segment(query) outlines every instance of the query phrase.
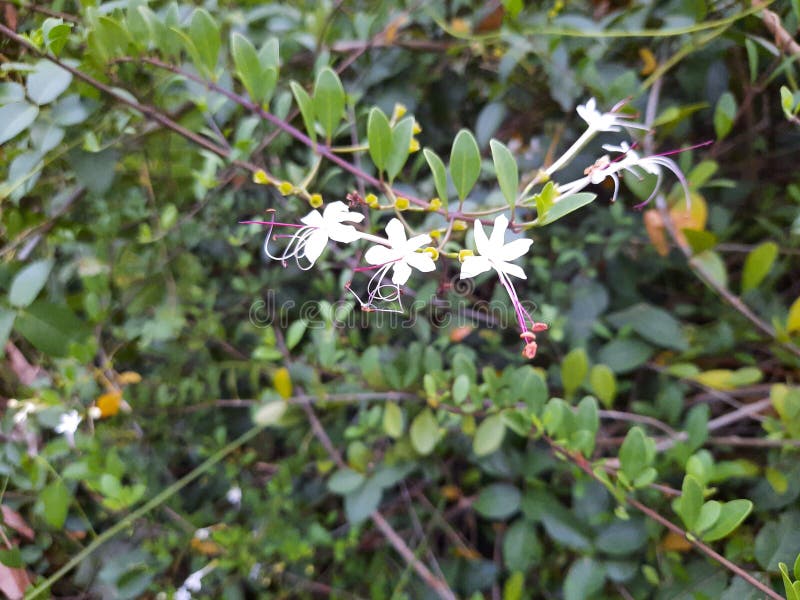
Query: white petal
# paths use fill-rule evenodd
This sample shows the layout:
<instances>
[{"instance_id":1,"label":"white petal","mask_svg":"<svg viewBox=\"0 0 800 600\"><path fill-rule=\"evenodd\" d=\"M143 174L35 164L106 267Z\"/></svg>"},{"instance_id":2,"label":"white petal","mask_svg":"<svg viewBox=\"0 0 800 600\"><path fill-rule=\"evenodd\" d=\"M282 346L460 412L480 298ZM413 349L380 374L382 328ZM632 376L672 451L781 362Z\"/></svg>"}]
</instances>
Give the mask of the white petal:
<instances>
[{"instance_id":1,"label":"white petal","mask_svg":"<svg viewBox=\"0 0 800 600\"><path fill-rule=\"evenodd\" d=\"M363 259L369 264L374 265L382 265L390 262L396 259L396 257L392 250L382 245L375 245L368 249Z\"/></svg>"},{"instance_id":2,"label":"white petal","mask_svg":"<svg viewBox=\"0 0 800 600\"><path fill-rule=\"evenodd\" d=\"M340 201L336 201L331 203L326 206L323 212L323 216L326 221L331 220L339 221L340 214L349 212L347 205Z\"/></svg>"},{"instance_id":3,"label":"white petal","mask_svg":"<svg viewBox=\"0 0 800 600\"><path fill-rule=\"evenodd\" d=\"M533 242L533 240L521 238L522 239L517 239L505 245L502 250L498 255L498 258L503 261L510 261L519 258L528 252Z\"/></svg>"},{"instance_id":4,"label":"white petal","mask_svg":"<svg viewBox=\"0 0 800 600\"><path fill-rule=\"evenodd\" d=\"M351 243L361 238L361 233L351 225L345 225L338 223L336 224L329 224L327 228L328 235L332 240L343 243Z\"/></svg>"},{"instance_id":5,"label":"white petal","mask_svg":"<svg viewBox=\"0 0 800 600\"><path fill-rule=\"evenodd\" d=\"M521 279L528 279L524 271L520 266L510 263L505 262L498 265L502 272L512 276L517 277Z\"/></svg>"},{"instance_id":6,"label":"white petal","mask_svg":"<svg viewBox=\"0 0 800 600\"><path fill-rule=\"evenodd\" d=\"M478 219L474 223L474 238L478 254L483 255L491 254L491 247L482 224Z\"/></svg>"},{"instance_id":7,"label":"white petal","mask_svg":"<svg viewBox=\"0 0 800 600\"><path fill-rule=\"evenodd\" d=\"M490 245L493 249L493 253L495 253L501 249L504 244L505 235L509 222L507 217L503 214L496 216L494 223L494 227L489 240Z\"/></svg>"},{"instance_id":8,"label":"white petal","mask_svg":"<svg viewBox=\"0 0 800 600\"><path fill-rule=\"evenodd\" d=\"M415 250L426 244L430 244L432 240L430 236L426 234L422 234L413 237L408 240L405 246L407 250Z\"/></svg>"},{"instance_id":9,"label":"white petal","mask_svg":"<svg viewBox=\"0 0 800 600\"><path fill-rule=\"evenodd\" d=\"M481 256L467 256L461 266L460 279L461 279L474 277L491 269L492 266L488 258Z\"/></svg>"},{"instance_id":10,"label":"white petal","mask_svg":"<svg viewBox=\"0 0 800 600\"><path fill-rule=\"evenodd\" d=\"M422 272L430 272L435 270L435 264L431 256L425 252L413 252L406 255L405 260L410 266Z\"/></svg>"},{"instance_id":11,"label":"white petal","mask_svg":"<svg viewBox=\"0 0 800 600\"><path fill-rule=\"evenodd\" d=\"M328 242L328 237L325 231L321 230L315 230L308 238L304 247L304 257L312 264L314 264L321 254Z\"/></svg>"},{"instance_id":12,"label":"white petal","mask_svg":"<svg viewBox=\"0 0 800 600\"><path fill-rule=\"evenodd\" d=\"M396 218L392 218L385 228L388 239L392 247L398 247L403 246L406 242L406 236L405 229L401 221Z\"/></svg>"},{"instance_id":13,"label":"white petal","mask_svg":"<svg viewBox=\"0 0 800 600\"><path fill-rule=\"evenodd\" d=\"M412 271L410 266L406 262L400 261L394 264L393 270L392 282L396 284L401 285L406 283L410 277Z\"/></svg>"},{"instance_id":14,"label":"white petal","mask_svg":"<svg viewBox=\"0 0 800 600\"><path fill-rule=\"evenodd\" d=\"M307 215L300 219L301 222L308 226L320 228L324 226L324 219L322 214L317 210L313 210L307 214Z\"/></svg>"}]
</instances>

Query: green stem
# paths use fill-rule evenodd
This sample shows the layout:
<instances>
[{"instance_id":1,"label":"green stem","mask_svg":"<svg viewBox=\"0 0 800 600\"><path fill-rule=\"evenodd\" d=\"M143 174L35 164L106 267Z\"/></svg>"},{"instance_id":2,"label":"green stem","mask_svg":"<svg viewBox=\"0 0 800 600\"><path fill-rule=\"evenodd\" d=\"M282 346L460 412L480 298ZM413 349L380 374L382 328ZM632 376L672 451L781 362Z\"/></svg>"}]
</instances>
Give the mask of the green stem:
<instances>
[{"instance_id":1,"label":"green stem","mask_svg":"<svg viewBox=\"0 0 800 600\"><path fill-rule=\"evenodd\" d=\"M182 489L205 473L231 453L260 433L268 425L257 425L218 451L185 476L162 491L141 507L133 512L100 535L45 581L26 594L26 600L30 600L39 596L45 592L54 584L107 541L139 519L166 501Z\"/></svg>"}]
</instances>

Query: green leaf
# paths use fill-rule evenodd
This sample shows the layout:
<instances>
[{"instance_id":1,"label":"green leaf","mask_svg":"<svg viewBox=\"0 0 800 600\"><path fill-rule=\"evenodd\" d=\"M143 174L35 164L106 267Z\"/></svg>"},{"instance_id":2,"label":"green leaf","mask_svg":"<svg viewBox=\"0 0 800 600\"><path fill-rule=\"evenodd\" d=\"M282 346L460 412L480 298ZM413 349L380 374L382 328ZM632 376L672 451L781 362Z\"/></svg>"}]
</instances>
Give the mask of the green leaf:
<instances>
[{"instance_id":1,"label":"green leaf","mask_svg":"<svg viewBox=\"0 0 800 600\"><path fill-rule=\"evenodd\" d=\"M46 48L54 55L58 55L61 51L68 40L72 24L65 24L62 19L52 18L46 18L42 25L42 32Z\"/></svg>"},{"instance_id":2,"label":"green leaf","mask_svg":"<svg viewBox=\"0 0 800 600\"><path fill-rule=\"evenodd\" d=\"M519 184L518 166L511 152L507 146L496 140L492 139L490 145L494 164L499 186L509 206L512 207L516 204L517 195Z\"/></svg>"},{"instance_id":3,"label":"green leaf","mask_svg":"<svg viewBox=\"0 0 800 600\"><path fill-rule=\"evenodd\" d=\"M450 158L450 174L456 189L459 198L462 202L472 189L480 176L481 161L479 148L473 134L466 129L462 129L456 136L452 146Z\"/></svg>"},{"instance_id":4,"label":"green leaf","mask_svg":"<svg viewBox=\"0 0 800 600\"><path fill-rule=\"evenodd\" d=\"M23 308L29 306L40 292L46 283L54 264L52 260L47 259L33 262L25 267L17 273L12 282L8 299L11 305L19 308Z\"/></svg>"},{"instance_id":5,"label":"green leaf","mask_svg":"<svg viewBox=\"0 0 800 600\"><path fill-rule=\"evenodd\" d=\"M697 266L711 279L723 288L727 288L728 282L727 270L724 262L717 253L709 250L696 255L691 258L691 262Z\"/></svg>"},{"instance_id":6,"label":"green leaf","mask_svg":"<svg viewBox=\"0 0 800 600\"><path fill-rule=\"evenodd\" d=\"M410 152L410 146L413 135L414 119L410 116L398 122L392 130L392 145L391 150L386 162L386 167L387 177L391 183L401 170L406 162Z\"/></svg>"},{"instance_id":7,"label":"green leaf","mask_svg":"<svg viewBox=\"0 0 800 600\"><path fill-rule=\"evenodd\" d=\"M461 404L468 398L470 387L470 380L468 376L462 373L455 378L452 388L453 401L457 404Z\"/></svg>"},{"instance_id":8,"label":"green leaf","mask_svg":"<svg viewBox=\"0 0 800 600\"><path fill-rule=\"evenodd\" d=\"M559 504L551 501L541 507L541 521L547 534L555 541L573 550L580 552L588 552L592 546L592 542L587 532L591 531L569 511Z\"/></svg>"},{"instance_id":9,"label":"green leaf","mask_svg":"<svg viewBox=\"0 0 800 600\"><path fill-rule=\"evenodd\" d=\"M561 373L562 383L565 393L568 397L573 395L582 384L586 377L588 372L588 358L583 348L575 348L566 355L562 361L561 366Z\"/></svg>"},{"instance_id":10,"label":"green leaf","mask_svg":"<svg viewBox=\"0 0 800 600\"><path fill-rule=\"evenodd\" d=\"M301 113L302 118L308 135L312 141L316 141L316 134L314 112L311 98L302 86L292 80L290 86Z\"/></svg>"},{"instance_id":11,"label":"green leaf","mask_svg":"<svg viewBox=\"0 0 800 600\"><path fill-rule=\"evenodd\" d=\"M5 347L12 330L16 316L16 312L12 311L0 306L0 357L4 356Z\"/></svg>"},{"instance_id":12,"label":"green leaf","mask_svg":"<svg viewBox=\"0 0 800 600\"><path fill-rule=\"evenodd\" d=\"M318 74L314 85L313 96L313 110L317 120L321 125L328 141L331 140L344 114L345 102L345 93L339 77L330 67L324 67Z\"/></svg>"},{"instance_id":13,"label":"green leaf","mask_svg":"<svg viewBox=\"0 0 800 600\"><path fill-rule=\"evenodd\" d=\"M619 457L621 469L629 481L633 481L650 463L647 450L646 437L640 426L634 426L628 432L619 451Z\"/></svg>"},{"instance_id":14,"label":"green leaf","mask_svg":"<svg viewBox=\"0 0 800 600\"><path fill-rule=\"evenodd\" d=\"M448 204L448 199L447 176L446 169L444 163L438 155L432 150L425 148L423 154L431 170L433 176L435 189L443 205L447 210Z\"/></svg>"},{"instance_id":15,"label":"green leaf","mask_svg":"<svg viewBox=\"0 0 800 600\"><path fill-rule=\"evenodd\" d=\"M750 39L745 39L744 42L748 59L750 81L752 84L756 80L758 73L758 65L759 61L758 54L758 50L756 44Z\"/></svg>"},{"instance_id":16,"label":"green leaf","mask_svg":"<svg viewBox=\"0 0 800 600\"><path fill-rule=\"evenodd\" d=\"M0 144L7 142L29 127L35 120L39 112L39 108L26 102L13 102L4 106L0 107Z\"/></svg>"},{"instance_id":17,"label":"green leaf","mask_svg":"<svg viewBox=\"0 0 800 600\"><path fill-rule=\"evenodd\" d=\"M387 402L384 407L383 422L383 428L385 433L391 437L396 439L401 437L403 433L405 425L403 412L399 406L393 402Z\"/></svg>"},{"instance_id":18,"label":"green leaf","mask_svg":"<svg viewBox=\"0 0 800 600\"><path fill-rule=\"evenodd\" d=\"M602 564L597 562L590 558L585 557L577 560L572 564L565 578L563 588L564 600L584 600L595 597L605 583L605 569Z\"/></svg>"},{"instance_id":19,"label":"green leaf","mask_svg":"<svg viewBox=\"0 0 800 600\"><path fill-rule=\"evenodd\" d=\"M213 79L217 63L221 43L219 26L213 17L204 9L198 8L193 12L189 27L188 34L198 52L198 56L202 64L195 66L204 67L208 75Z\"/></svg>"},{"instance_id":20,"label":"green leaf","mask_svg":"<svg viewBox=\"0 0 800 600\"><path fill-rule=\"evenodd\" d=\"M505 435L505 426L501 414L493 414L483 420L476 430L473 442L473 450L477 456L484 456L495 452L501 445Z\"/></svg>"},{"instance_id":21,"label":"green leaf","mask_svg":"<svg viewBox=\"0 0 800 600\"><path fill-rule=\"evenodd\" d=\"M350 493L357 489L364 483L365 479L361 473L349 468L341 468L334 473L328 480L328 489L333 493L340 495L345 495Z\"/></svg>"},{"instance_id":22,"label":"green leaf","mask_svg":"<svg viewBox=\"0 0 800 600\"><path fill-rule=\"evenodd\" d=\"M285 339L286 346L288 350L294 349L302 339L308 327L308 321L304 319L300 319L293 322L287 329Z\"/></svg>"},{"instance_id":23,"label":"green leaf","mask_svg":"<svg viewBox=\"0 0 800 600\"><path fill-rule=\"evenodd\" d=\"M794 588L793 583L790 577L789 578L788 568L785 563L781 562L778 566L781 573L782 579L784 586L787 600L800 600L800 595L798 595Z\"/></svg>"},{"instance_id":24,"label":"green leaf","mask_svg":"<svg viewBox=\"0 0 800 600\"><path fill-rule=\"evenodd\" d=\"M608 320L617 328L621 328L625 326L631 326L636 333L646 340L659 346L676 350L683 351L688 350L688 343L681 329L680 323L665 310L644 303L640 303L608 316Z\"/></svg>"},{"instance_id":25,"label":"green leaf","mask_svg":"<svg viewBox=\"0 0 800 600\"><path fill-rule=\"evenodd\" d=\"M239 33L233 33L231 37L231 50L237 74L248 92L253 102L260 106L268 102L274 89L277 79L277 68L273 66L262 64L262 59L251 42Z\"/></svg>"},{"instance_id":26,"label":"green leaf","mask_svg":"<svg viewBox=\"0 0 800 600\"><path fill-rule=\"evenodd\" d=\"M598 360L611 368L614 373L619 374L626 373L647 362L647 361L653 353L653 348L644 342L634 339L627 338L623 339L618 338L613 340L601 348L598 354Z\"/></svg>"},{"instance_id":27,"label":"green leaf","mask_svg":"<svg viewBox=\"0 0 800 600\"><path fill-rule=\"evenodd\" d=\"M373 162L379 171L385 171L387 162L392 150L392 129L388 119L381 109L377 107L373 107L369 113L367 125L367 132L369 148L369 152Z\"/></svg>"},{"instance_id":28,"label":"green leaf","mask_svg":"<svg viewBox=\"0 0 800 600\"><path fill-rule=\"evenodd\" d=\"M12 548L8 549L4 549L0 550L0 564L10 568L23 568L25 565L19 548Z\"/></svg>"},{"instance_id":29,"label":"green leaf","mask_svg":"<svg viewBox=\"0 0 800 600\"><path fill-rule=\"evenodd\" d=\"M782 85L780 89L781 105L784 113L787 118L790 119L793 117L794 109L794 96L788 87Z\"/></svg>"},{"instance_id":30,"label":"green leaf","mask_svg":"<svg viewBox=\"0 0 800 600\"><path fill-rule=\"evenodd\" d=\"M254 407L252 413L252 418L255 425L263 426L272 425L278 423L287 410L288 404L283 400L272 400Z\"/></svg>"},{"instance_id":31,"label":"green leaf","mask_svg":"<svg viewBox=\"0 0 800 600\"><path fill-rule=\"evenodd\" d=\"M560 198L543 212L539 212L536 221L536 225L540 226L550 224L561 218L590 203L597 197L596 194L585 192L575 194Z\"/></svg>"},{"instance_id":32,"label":"green leaf","mask_svg":"<svg viewBox=\"0 0 800 600\"><path fill-rule=\"evenodd\" d=\"M608 408L612 406L616 393L617 386L615 377L612 370L606 365L599 364L592 367L589 377L589 382L595 396Z\"/></svg>"},{"instance_id":33,"label":"green leaf","mask_svg":"<svg viewBox=\"0 0 800 600\"><path fill-rule=\"evenodd\" d=\"M513 571L526 571L539 562L543 555L543 547L538 538L535 526L523 518L519 518L507 530L503 538L503 556L506 568Z\"/></svg>"},{"instance_id":34,"label":"green leaf","mask_svg":"<svg viewBox=\"0 0 800 600\"><path fill-rule=\"evenodd\" d=\"M742 499L738 499L727 502L722 505L719 517L711 528L701 537L705 541L714 541L725 537L735 530L745 519L749 515L753 508L753 504L750 500Z\"/></svg>"},{"instance_id":35,"label":"green leaf","mask_svg":"<svg viewBox=\"0 0 800 600\"><path fill-rule=\"evenodd\" d=\"M88 329L82 321L64 305L59 305L40 300L35 302L18 314L15 327L16 331L38 349L51 357L61 357L67 355L70 343L81 341L89 334Z\"/></svg>"},{"instance_id":36,"label":"green leaf","mask_svg":"<svg viewBox=\"0 0 800 600\"><path fill-rule=\"evenodd\" d=\"M71 498L67 489L62 480L58 479L49 484L40 492L39 497L42 503L44 514L44 518L48 525L54 529L61 529L65 523Z\"/></svg>"},{"instance_id":37,"label":"green leaf","mask_svg":"<svg viewBox=\"0 0 800 600\"><path fill-rule=\"evenodd\" d=\"M734 96L729 92L725 92L720 97L716 106L713 121L716 135L718 140L722 140L728 135L732 128L736 116L737 106Z\"/></svg>"},{"instance_id":38,"label":"green leaf","mask_svg":"<svg viewBox=\"0 0 800 600\"><path fill-rule=\"evenodd\" d=\"M743 293L758 287L771 269L778 254L778 245L771 241L767 241L759 245L750 252L745 260L742 277L742 291Z\"/></svg>"},{"instance_id":39,"label":"green leaf","mask_svg":"<svg viewBox=\"0 0 800 600\"><path fill-rule=\"evenodd\" d=\"M641 520L631 518L625 521L621 520L615 520L598 531L595 543L596 549L613 556L623 556L632 554L644 546L648 540L647 529Z\"/></svg>"},{"instance_id":40,"label":"green leaf","mask_svg":"<svg viewBox=\"0 0 800 600\"><path fill-rule=\"evenodd\" d=\"M423 456L430 454L433 450L439 438L439 428L438 423L432 411L428 407L414 418L411 424L410 431L410 439L412 446L417 453Z\"/></svg>"},{"instance_id":41,"label":"green leaf","mask_svg":"<svg viewBox=\"0 0 800 600\"><path fill-rule=\"evenodd\" d=\"M793 567L793 572L795 580L800 580L800 554L798 554L795 560Z\"/></svg>"},{"instance_id":42,"label":"green leaf","mask_svg":"<svg viewBox=\"0 0 800 600\"><path fill-rule=\"evenodd\" d=\"M355 524L362 522L368 518L379 507L382 496L382 488L368 480L360 487L345 496L344 501L345 512L349 522Z\"/></svg>"},{"instance_id":43,"label":"green leaf","mask_svg":"<svg viewBox=\"0 0 800 600\"><path fill-rule=\"evenodd\" d=\"M495 483L481 489L473 506L474 510L487 519L498 520L502 520L511 516L518 511L520 507L521 497L520 491L513 485L505 483Z\"/></svg>"},{"instance_id":44,"label":"green leaf","mask_svg":"<svg viewBox=\"0 0 800 600\"><path fill-rule=\"evenodd\" d=\"M695 525L699 519L703 504L703 488L696 478L687 474L684 478L681 496L675 501L674 508L682 520L687 530L691 531L695 531Z\"/></svg>"}]
</instances>

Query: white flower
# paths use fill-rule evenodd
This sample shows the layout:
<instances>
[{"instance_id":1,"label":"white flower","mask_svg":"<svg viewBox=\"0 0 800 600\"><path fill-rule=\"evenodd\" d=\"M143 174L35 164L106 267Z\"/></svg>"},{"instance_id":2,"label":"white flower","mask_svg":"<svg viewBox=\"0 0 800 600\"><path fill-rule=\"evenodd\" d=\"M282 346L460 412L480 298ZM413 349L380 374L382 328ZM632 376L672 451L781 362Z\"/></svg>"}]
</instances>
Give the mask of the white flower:
<instances>
[{"instance_id":1,"label":"white flower","mask_svg":"<svg viewBox=\"0 0 800 600\"><path fill-rule=\"evenodd\" d=\"M474 236L478 255L466 257L461 267L460 277L461 279L474 277L491 269L495 269L503 280L503 275L511 275L523 279L527 279L522 267L508 262L519 258L527 253L533 241L529 239L518 239L506 244L504 239L508 224L507 216L500 214L495 220L491 236L487 237L480 221L476 220L474 226Z\"/></svg>"},{"instance_id":2,"label":"white flower","mask_svg":"<svg viewBox=\"0 0 800 600\"><path fill-rule=\"evenodd\" d=\"M306 270L312 267L323 251L329 240L344 243L351 243L361 238L362 234L352 225L345 223L360 223L364 218L363 214L349 211L347 205L340 201L336 201L327 205L322 213L315 209L301 219L303 226L272 222L254 222L271 225L264 244L264 252L271 258L285 263L287 259L294 258L299 268ZM282 254L278 256L273 255L269 250L269 243L272 236L272 230L275 225L294 227L299 227ZM309 264L304 265L299 261L305 257Z\"/></svg>"},{"instance_id":3,"label":"white flower","mask_svg":"<svg viewBox=\"0 0 800 600\"><path fill-rule=\"evenodd\" d=\"M14 415L13 420L15 424L20 425L26 422L29 415L37 409L36 405L29 401L25 401L21 403L21 407ZM9 401L8 406L11 408L15 408L20 405L18 404L12 407L11 401Z\"/></svg>"},{"instance_id":4,"label":"white flower","mask_svg":"<svg viewBox=\"0 0 800 600\"><path fill-rule=\"evenodd\" d=\"M63 434L67 440L70 446L74 446L74 435L77 430L78 426L82 420L82 418L75 409L67 413L63 413L60 417L59 423L54 429L55 433Z\"/></svg>"},{"instance_id":5,"label":"white flower","mask_svg":"<svg viewBox=\"0 0 800 600\"><path fill-rule=\"evenodd\" d=\"M230 504L238 506L241 502L242 496L242 491L239 486L235 486L230 488L226 494L226 499Z\"/></svg>"},{"instance_id":6,"label":"white flower","mask_svg":"<svg viewBox=\"0 0 800 600\"><path fill-rule=\"evenodd\" d=\"M411 275L412 267L422 272L430 272L435 270L435 265L430 253L415 251L431 242L431 237L426 234L418 235L407 239L403 224L399 219L393 218L387 225L385 229L388 239L389 247L378 245L373 246L365 254L365 261L372 265L387 266L393 268L392 282L398 285L405 284Z\"/></svg>"},{"instance_id":7,"label":"white flower","mask_svg":"<svg viewBox=\"0 0 800 600\"><path fill-rule=\"evenodd\" d=\"M205 572L202 568L201 570L191 573L184 582L182 587L186 589L191 592L199 592L202 587L202 579L205 575Z\"/></svg>"},{"instance_id":8,"label":"white flower","mask_svg":"<svg viewBox=\"0 0 800 600\"><path fill-rule=\"evenodd\" d=\"M181 587L174 593L174 600L191 600L192 597L190 592L185 587Z\"/></svg>"},{"instance_id":9,"label":"white flower","mask_svg":"<svg viewBox=\"0 0 800 600\"><path fill-rule=\"evenodd\" d=\"M591 98L583 105L579 105L576 109L579 116L589 125L589 129L598 132L616 132L620 131L622 127L641 129L649 129L645 125L631 121L624 115L621 115L615 111L603 113L597 110L595 98Z\"/></svg>"}]
</instances>

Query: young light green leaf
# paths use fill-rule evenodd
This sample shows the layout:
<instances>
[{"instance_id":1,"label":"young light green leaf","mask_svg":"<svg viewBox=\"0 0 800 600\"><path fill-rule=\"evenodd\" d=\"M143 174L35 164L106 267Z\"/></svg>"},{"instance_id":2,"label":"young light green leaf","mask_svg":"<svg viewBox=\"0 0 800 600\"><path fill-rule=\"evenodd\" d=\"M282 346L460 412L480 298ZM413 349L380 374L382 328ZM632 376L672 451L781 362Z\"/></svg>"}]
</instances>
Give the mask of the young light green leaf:
<instances>
[{"instance_id":1,"label":"young light green leaf","mask_svg":"<svg viewBox=\"0 0 800 600\"><path fill-rule=\"evenodd\" d=\"M338 75L328 67L324 67L318 74L314 85L313 96L313 109L317 120L322 126L328 141L330 141L343 117L345 105L345 93Z\"/></svg>"},{"instance_id":2,"label":"young light green leaf","mask_svg":"<svg viewBox=\"0 0 800 600\"><path fill-rule=\"evenodd\" d=\"M508 147L493 138L490 142L490 146L498 182L501 190L509 206L512 207L516 204L517 193L519 185L518 167L516 161Z\"/></svg>"},{"instance_id":3,"label":"young light green leaf","mask_svg":"<svg viewBox=\"0 0 800 600\"><path fill-rule=\"evenodd\" d=\"M758 65L759 61L758 54L758 50L756 44L750 39L745 39L744 42L748 59L750 81L752 84L756 80L758 72Z\"/></svg>"},{"instance_id":4,"label":"young light green leaf","mask_svg":"<svg viewBox=\"0 0 800 600\"><path fill-rule=\"evenodd\" d=\"M536 220L536 226L548 225L590 203L596 198L596 194L587 192L581 192L573 195L560 198L542 213L540 212Z\"/></svg>"},{"instance_id":5,"label":"young light green leaf","mask_svg":"<svg viewBox=\"0 0 800 600\"><path fill-rule=\"evenodd\" d=\"M438 155L432 149L424 148L423 154L431 170L433 176L435 189L443 206L447 209L448 205L447 175L444 163Z\"/></svg>"},{"instance_id":6,"label":"young light green leaf","mask_svg":"<svg viewBox=\"0 0 800 600\"><path fill-rule=\"evenodd\" d=\"M473 134L466 129L462 129L457 135L452 146L450 158L450 174L460 200L464 200L472 189L480 176L481 161L479 148Z\"/></svg>"},{"instance_id":7,"label":"young light green leaf","mask_svg":"<svg viewBox=\"0 0 800 600\"><path fill-rule=\"evenodd\" d=\"M336 494L343 495L350 493L363 484L365 480L364 476L360 473L348 467L337 470L329 479L327 487L329 491Z\"/></svg>"},{"instance_id":8,"label":"young light green leaf","mask_svg":"<svg viewBox=\"0 0 800 600\"><path fill-rule=\"evenodd\" d=\"M608 366L601 364L593 366L590 372L589 381L593 392L602 403L608 408L612 406L616 393L616 379L612 370Z\"/></svg>"},{"instance_id":9,"label":"young light green leaf","mask_svg":"<svg viewBox=\"0 0 800 600\"><path fill-rule=\"evenodd\" d=\"M69 38L69 34L73 24L65 24L61 18L47 18L42 25L42 32L44 41L47 48L52 54L57 56L61 51Z\"/></svg>"},{"instance_id":10,"label":"young light green leaf","mask_svg":"<svg viewBox=\"0 0 800 600\"><path fill-rule=\"evenodd\" d=\"M8 297L10 305L20 308L24 308L31 304L44 286L51 271L54 263L51 259L35 261L28 265L16 274L12 282Z\"/></svg>"},{"instance_id":11,"label":"young light green leaf","mask_svg":"<svg viewBox=\"0 0 800 600\"><path fill-rule=\"evenodd\" d=\"M787 600L800 600L800 595L796 592L792 581L790 577L788 572L788 568L786 564L781 561L778 566L781 573L782 579L784 586Z\"/></svg>"},{"instance_id":12,"label":"young light green leaf","mask_svg":"<svg viewBox=\"0 0 800 600\"><path fill-rule=\"evenodd\" d=\"M439 430L438 423L432 411L428 407L413 419L410 429L410 439L412 446L417 453L423 456L430 454L434 449L439 437Z\"/></svg>"},{"instance_id":13,"label":"young light green leaf","mask_svg":"<svg viewBox=\"0 0 800 600\"><path fill-rule=\"evenodd\" d=\"M311 98L302 86L293 80L290 84L293 94L300 110L307 134L312 141L316 141L316 134L314 113L314 109Z\"/></svg>"},{"instance_id":14,"label":"young light green leaf","mask_svg":"<svg viewBox=\"0 0 800 600\"><path fill-rule=\"evenodd\" d=\"M703 504L703 488L696 478L690 475L686 475L683 482L681 495L675 502L674 508L682 520L687 530L691 531L695 531L695 525L699 519Z\"/></svg>"},{"instance_id":15,"label":"young light green leaf","mask_svg":"<svg viewBox=\"0 0 800 600\"><path fill-rule=\"evenodd\" d=\"M388 160L392 150L392 129L388 119L381 109L377 107L373 107L369 113L367 125L367 132L369 147L369 152L373 162L379 171L385 171Z\"/></svg>"},{"instance_id":16,"label":"young light green leaf","mask_svg":"<svg viewBox=\"0 0 800 600\"><path fill-rule=\"evenodd\" d=\"M70 499L70 495L65 485L62 480L58 479L47 485L40 493L40 498L43 507L45 520L53 529L61 529L66 521Z\"/></svg>"},{"instance_id":17,"label":"young light green leaf","mask_svg":"<svg viewBox=\"0 0 800 600\"><path fill-rule=\"evenodd\" d=\"M494 452L501 446L505 433L505 426L501 414L495 414L489 416L481 422L476 431L473 443L473 450L477 456L484 456Z\"/></svg>"},{"instance_id":18,"label":"young light green leaf","mask_svg":"<svg viewBox=\"0 0 800 600\"><path fill-rule=\"evenodd\" d=\"M634 426L629 430L619 451L619 457L621 470L630 482L634 481L638 476L648 465L646 449L645 435L640 427Z\"/></svg>"},{"instance_id":19,"label":"young light green leaf","mask_svg":"<svg viewBox=\"0 0 800 600\"><path fill-rule=\"evenodd\" d=\"M392 130L392 141L391 150L386 162L386 170L387 176L390 182L394 179L401 170L405 163L410 153L410 146L413 135L413 131L414 121L413 117L406 117L396 124Z\"/></svg>"},{"instance_id":20,"label":"young light green leaf","mask_svg":"<svg viewBox=\"0 0 800 600\"><path fill-rule=\"evenodd\" d=\"M383 428L385 433L391 437L396 439L401 437L403 433L405 425L403 412L399 406L394 402L387 402L384 407L383 422Z\"/></svg>"},{"instance_id":21,"label":"young light green leaf","mask_svg":"<svg viewBox=\"0 0 800 600\"><path fill-rule=\"evenodd\" d=\"M732 128L736 114L737 106L734 96L729 92L725 92L720 97L717 103L713 119L715 131L718 140L724 139L730 132Z\"/></svg>"},{"instance_id":22,"label":"young light green leaf","mask_svg":"<svg viewBox=\"0 0 800 600\"><path fill-rule=\"evenodd\" d=\"M742 291L743 293L758 287L771 269L778 254L778 245L770 240L759 245L750 252L745 260L742 277Z\"/></svg>"},{"instance_id":23,"label":"young light green leaf","mask_svg":"<svg viewBox=\"0 0 800 600\"><path fill-rule=\"evenodd\" d=\"M205 68L206 72L213 78L217 63L221 43L220 38L220 30L219 26L212 16L204 9L198 8L193 12L189 27L188 34L194 45L197 50L198 56L201 61L201 65L196 66Z\"/></svg>"},{"instance_id":24,"label":"young light green leaf","mask_svg":"<svg viewBox=\"0 0 800 600\"><path fill-rule=\"evenodd\" d=\"M713 541L721 539L725 537L735 530L745 519L749 515L753 508L753 504L750 500L742 499L738 499L727 502L722 505L719 517L711 528L701 537L705 541Z\"/></svg>"},{"instance_id":25,"label":"young light green leaf","mask_svg":"<svg viewBox=\"0 0 800 600\"><path fill-rule=\"evenodd\" d=\"M231 50L237 74L248 92L251 98L256 104L261 105L266 101L274 86L277 73L273 70L262 66L255 48L251 42L239 33L233 33L231 37Z\"/></svg>"},{"instance_id":26,"label":"young light green leaf","mask_svg":"<svg viewBox=\"0 0 800 600\"><path fill-rule=\"evenodd\" d=\"M39 112L39 108L26 102L13 102L4 106L0 107L0 145L13 138L26 129L34 122Z\"/></svg>"},{"instance_id":27,"label":"young light green leaf","mask_svg":"<svg viewBox=\"0 0 800 600\"><path fill-rule=\"evenodd\" d=\"M722 511L722 505L719 501L711 500L704 503L701 510L695 525L695 529L698 533L706 530L713 526L719 518Z\"/></svg>"},{"instance_id":28,"label":"young light green leaf","mask_svg":"<svg viewBox=\"0 0 800 600\"><path fill-rule=\"evenodd\" d=\"M584 381L588 372L588 358L584 348L575 348L566 355L563 360L561 366L561 374L563 387L567 396L572 396Z\"/></svg>"}]
</instances>

